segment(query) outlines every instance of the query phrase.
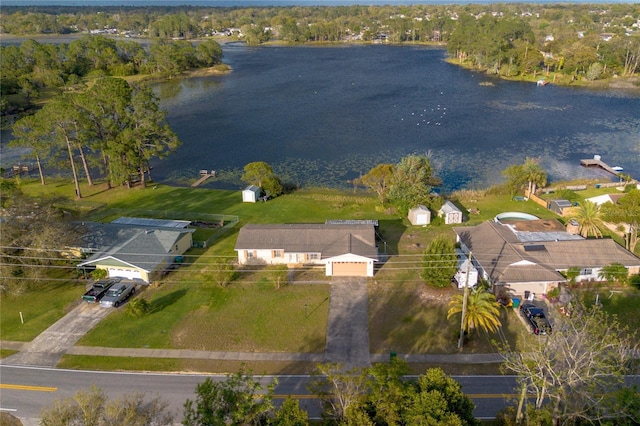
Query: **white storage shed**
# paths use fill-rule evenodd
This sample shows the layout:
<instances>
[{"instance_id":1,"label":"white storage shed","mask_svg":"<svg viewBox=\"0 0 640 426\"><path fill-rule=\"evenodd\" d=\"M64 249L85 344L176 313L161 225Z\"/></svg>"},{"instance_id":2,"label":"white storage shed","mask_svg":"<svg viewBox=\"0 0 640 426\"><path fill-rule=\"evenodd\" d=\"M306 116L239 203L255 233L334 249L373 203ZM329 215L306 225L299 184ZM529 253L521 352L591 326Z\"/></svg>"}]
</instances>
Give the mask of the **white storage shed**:
<instances>
[{"instance_id":1,"label":"white storage shed","mask_svg":"<svg viewBox=\"0 0 640 426\"><path fill-rule=\"evenodd\" d=\"M250 202L254 203L258 201L261 192L260 188L254 185L250 185L242 191L242 196L243 202Z\"/></svg>"},{"instance_id":2,"label":"white storage shed","mask_svg":"<svg viewBox=\"0 0 640 426\"><path fill-rule=\"evenodd\" d=\"M426 225L430 224L431 220L431 213L429 209L423 205L418 205L418 206L409 210L408 217L409 220L412 225Z\"/></svg>"},{"instance_id":3,"label":"white storage shed","mask_svg":"<svg viewBox=\"0 0 640 426\"><path fill-rule=\"evenodd\" d=\"M453 203L449 201L445 201L443 205L440 209L438 213L439 216L444 218L444 224L455 224L463 222L463 215L461 210L456 207Z\"/></svg>"}]
</instances>

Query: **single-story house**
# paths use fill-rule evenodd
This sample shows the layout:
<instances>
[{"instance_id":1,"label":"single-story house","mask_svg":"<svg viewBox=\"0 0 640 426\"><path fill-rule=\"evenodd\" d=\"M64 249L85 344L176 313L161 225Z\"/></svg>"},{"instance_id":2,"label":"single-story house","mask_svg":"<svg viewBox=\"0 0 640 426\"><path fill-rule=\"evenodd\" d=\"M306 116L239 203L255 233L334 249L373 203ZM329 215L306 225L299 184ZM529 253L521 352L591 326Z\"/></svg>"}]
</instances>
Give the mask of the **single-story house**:
<instances>
[{"instance_id":1,"label":"single-story house","mask_svg":"<svg viewBox=\"0 0 640 426\"><path fill-rule=\"evenodd\" d=\"M462 251L473 255L473 264L478 270L480 277L493 285L509 287L512 292L521 295L526 291L538 294L545 294L567 280L562 274L572 267L580 267L580 273L576 281L600 281L599 273L603 267L614 262L619 262L627 268L630 275L640 273L640 259L611 239L587 239L566 231L564 227L559 221L552 219L513 221L504 224L494 221L488 221L476 226L454 228Z\"/></svg>"},{"instance_id":2,"label":"single-story house","mask_svg":"<svg viewBox=\"0 0 640 426\"><path fill-rule=\"evenodd\" d=\"M378 262L378 253L375 237L375 230L373 224L249 224L241 228L235 247L239 264L263 263L270 264L301 265L324 265L326 276L357 276L370 277L374 275L374 262Z\"/></svg>"},{"instance_id":3,"label":"single-story house","mask_svg":"<svg viewBox=\"0 0 640 426\"><path fill-rule=\"evenodd\" d=\"M243 202L250 202L254 203L257 202L260 197L261 192L260 188L254 185L249 185L249 186L245 188L242 192L242 198Z\"/></svg>"},{"instance_id":4,"label":"single-story house","mask_svg":"<svg viewBox=\"0 0 640 426\"><path fill-rule=\"evenodd\" d=\"M141 280L148 283L160 276L181 256L192 246L192 236L194 229L167 227L133 226L121 224L84 223L78 227L84 232L81 251L88 253L93 253L88 259L80 263L77 267L86 270L105 269L110 277L118 277Z\"/></svg>"},{"instance_id":5,"label":"single-story house","mask_svg":"<svg viewBox=\"0 0 640 426\"><path fill-rule=\"evenodd\" d=\"M463 214L461 210L451 202L447 200L439 210L438 212L438 216L443 217L445 224L455 224L463 222Z\"/></svg>"},{"instance_id":6,"label":"single-story house","mask_svg":"<svg viewBox=\"0 0 640 426\"><path fill-rule=\"evenodd\" d=\"M548 204L548 209L561 216L565 216L569 210L574 206L570 201L562 199L550 200Z\"/></svg>"},{"instance_id":7,"label":"single-story house","mask_svg":"<svg viewBox=\"0 0 640 426\"><path fill-rule=\"evenodd\" d=\"M418 206L409 210L408 215L409 222L413 225L426 225L430 224L431 220L431 213L429 209L423 205L418 205Z\"/></svg>"},{"instance_id":8,"label":"single-story house","mask_svg":"<svg viewBox=\"0 0 640 426\"><path fill-rule=\"evenodd\" d=\"M605 194L597 196L589 198L588 198L584 201L589 201L597 205L601 205L606 203L609 202L615 205L619 202L617 201L625 194Z\"/></svg>"}]
</instances>

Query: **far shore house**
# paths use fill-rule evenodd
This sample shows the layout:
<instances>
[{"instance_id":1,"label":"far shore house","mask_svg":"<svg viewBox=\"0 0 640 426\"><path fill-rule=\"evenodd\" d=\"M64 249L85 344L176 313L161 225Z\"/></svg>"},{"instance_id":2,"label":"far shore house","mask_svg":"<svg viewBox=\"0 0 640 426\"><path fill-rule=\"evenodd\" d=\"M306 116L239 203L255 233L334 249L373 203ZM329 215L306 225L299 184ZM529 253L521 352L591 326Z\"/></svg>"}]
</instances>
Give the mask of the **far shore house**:
<instances>
[{"instance_id":1,"label":"far shore house","mask_svg":"<svg viewBox=\"0 0 640 426\"><path fill-rule=\"evenodd\" d=\"M105 269L110 277L119 277L139 280L148 283L160 277L180 257L192 246L192 236L194 229L187 228L188 221L155 220L150 219L122 218L111 223L83 223L78 226L83 234L80 250L85 253L93 253L88 259L78 265L79 268L89 271L96 269Z\"/></svg>"},{"instance_id":2,"label":"far shore house","mask_svg":"<svg viewBox=\"0 0 640 426\"><path fill-rule=\"evenodd\" d=\"M575 281L600 281L599 273L604 266L619 262L627 268L629 275L640 273L640 259L611 239L602 238L594 239L587 239L566 231L563 225L555 219L525 220L502 223L498 220L485 222L476 226L454 228L463 253L472 253L474 266L478 269L479 276L493 285L494 289L500 286L508 287L515 295L523 295L525 291L543 295L567 280L562 274L572 267L580 267L580 274Z\"/></svg>"},{"instance_id":3,"label":"far shore house","mask_svg":"<svg viewBox=\"0 0 640 426\"><path fill-rule=\"evenodd\" d=\"M374 224L361 223L353 224L347 223L341 224L328 223L324 224L248 224L241 228L235 248L239 264L284 264L289 266L304 265L324 265L326 276L347 276L370 277L374 276L374 263L378 261L378 251L376 245Z\"/></svg>"},{"instance_id":4,"label":"far shore house","mask_svg":"<svg viewBox=\"0 0 640 426\"><path fill-rule=\"evenodd\" d=\"M463 222L463 214L461 210L450 201L445 201L443 205L438 212L438 216L442 217L445 224L457 224Z\"/></svg>"}]
</instances>

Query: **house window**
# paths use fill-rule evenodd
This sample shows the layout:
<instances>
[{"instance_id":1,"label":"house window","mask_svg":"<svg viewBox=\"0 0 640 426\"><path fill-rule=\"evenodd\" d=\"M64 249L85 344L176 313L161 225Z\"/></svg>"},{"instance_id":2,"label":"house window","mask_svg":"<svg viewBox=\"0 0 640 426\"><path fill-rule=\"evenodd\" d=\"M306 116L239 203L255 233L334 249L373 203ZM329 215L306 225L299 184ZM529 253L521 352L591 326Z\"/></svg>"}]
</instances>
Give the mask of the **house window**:
<instances>
[{"instance_id":1,"label":"house window","mask_svg":"<svg viewBox=\"0 0 640 426\"><path fill-rule=\"evenodd\" d=\"M306 256L308 256L308 260L318 260L320 258L318 253L310 253Z\"/></svg>"},{"instance_id":2,"label":"house window","mask_svg":"<svg viewBox=\"0 0 640 426\"><path fill-rule=\"evenodd\" d=\"M278 249L272 251L272 257L275 258L283 258L284 256L284 250Z\"/></svg>"},{"instance_id":3,"label":"house window","mask_svg":"<svg viewBox=\"0 0 640 426\"><path fill-rule=\"evenodd\" d=\"M580 275L592 275L592 269L590 268L584 268L580 270Z\"/></svg>"},{"instance_id":4,"label":"house window","mask_svg":"<svg viewBox=\"0 0 640 426\"><path fill-rule=\"evenodd\" d=\"M252 259L254 256L254 252L252 251L245 251L245 257L248 259Z\"/></svg>"}]
</instances>

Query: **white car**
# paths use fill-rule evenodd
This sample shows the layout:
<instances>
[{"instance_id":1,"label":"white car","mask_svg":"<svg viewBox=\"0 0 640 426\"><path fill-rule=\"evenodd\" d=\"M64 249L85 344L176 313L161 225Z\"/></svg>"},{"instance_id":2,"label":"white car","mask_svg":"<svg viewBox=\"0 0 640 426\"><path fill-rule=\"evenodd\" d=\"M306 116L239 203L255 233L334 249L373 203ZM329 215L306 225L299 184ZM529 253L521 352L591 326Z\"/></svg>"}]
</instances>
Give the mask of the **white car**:
<instances>
[{"instance_id":1,"label":"white car","mask_svg":"<svg viewBox=\"0 0 640 426\"><path fill-rule=\"evenodd\" d=\"M132 281L121 281L121 282L114 284L105 294L100 301L100 305L104 307L118 307L134 294L136 290L136 283Z\"/></svg>"}]
</instances>

